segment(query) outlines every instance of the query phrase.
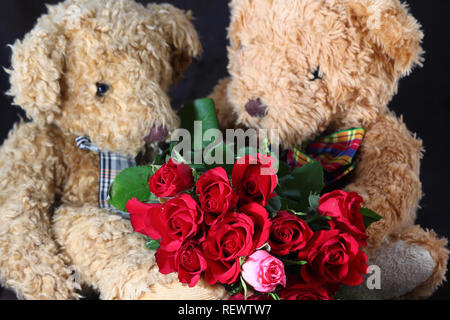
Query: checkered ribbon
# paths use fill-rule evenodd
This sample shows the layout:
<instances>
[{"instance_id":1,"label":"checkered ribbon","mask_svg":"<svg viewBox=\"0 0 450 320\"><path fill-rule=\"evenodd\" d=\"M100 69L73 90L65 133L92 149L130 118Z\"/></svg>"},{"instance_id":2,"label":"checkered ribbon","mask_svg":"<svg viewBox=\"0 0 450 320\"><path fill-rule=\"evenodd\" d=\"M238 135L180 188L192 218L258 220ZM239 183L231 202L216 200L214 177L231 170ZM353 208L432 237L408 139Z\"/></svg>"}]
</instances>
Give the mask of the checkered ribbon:
<instances>
[{"instance_id":1,"label":"checkered ribbon","mask_svg":"<svg viewBox=\"0 0 450 320\"><path fill-rule=\"evenodd\" d=\"M116 209L108 203L109 193L110 188L115 178L122 170L136 166L136 162L133 158L129 158L116 153L106 152L101 151L97 146L93 144L89 138L85 137L76 137L76 143L79 148L84 150L93 151L99 153L100 159L100 169L99 182L98 199L99 207L108 209L114 213L120 215L125 218L129 218L129 214Z\"/></svg>"},{"instance_id":2,"label":"checkered ribbon","mask_svg":"<svg viewBox=\"0 0 450 320\"><path fill-rule=\"evenodd\" d=\"M324 169L326 184L329 185L333 183L347 175L355 169L354 158L361 144L365 134L365 130L360 127L355 129L345 130L334 133L330 135L320 137L314 141L310 141L300 148L293 148L288 150L287 161L291 166L301 167L310 162L316 161L320 161Z\"/></svg>"}]
</instances>

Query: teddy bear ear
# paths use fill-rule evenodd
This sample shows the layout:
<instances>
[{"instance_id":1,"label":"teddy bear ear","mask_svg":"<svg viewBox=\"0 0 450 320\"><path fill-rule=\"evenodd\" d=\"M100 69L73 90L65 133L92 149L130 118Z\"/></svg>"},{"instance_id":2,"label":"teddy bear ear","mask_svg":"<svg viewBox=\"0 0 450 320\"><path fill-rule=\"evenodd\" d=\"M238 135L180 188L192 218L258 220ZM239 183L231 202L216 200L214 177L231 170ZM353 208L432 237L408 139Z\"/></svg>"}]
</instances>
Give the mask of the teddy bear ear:
<instances>
[{"instance_id":1,"label":"teddy bear ear","mask_svg":"<svg viewBox=\"0 0 450 320\"><path fill-rule=\"evenodd\" d=\"M360 29L374 45L380 49L383 53L389 57L392 62L395 74L398 76L403 76L409 74L414 66L418 65L421 66L423 61L423 51L421 47L423 36L420 25L417 21L409 12L408 7L404 4L397 0L348 0L349 15L353 26Z\"/></svg>"},{"instance_id":2,"label":"teddy bear ear","mask_svg":"<svg viewBox=\"0 0 450 320\"><path fill-rule=\"evenodd\" d=\"M11 87L7 94L13 96L15 104L23 108L26 112L28 117L41 124L47 124L52 123L56 115L61 112L61 86L60 82L64 66L64 56L66 44L66 39L57 29L55 25L48 25L44 21L47 17L42 17L33 30L26 35L23 41L18 40L11 46L12 50L12 56L11 69L6 71L10 76Z\"/></svg>"},{"instance_id":3,"label":"teddy bear ear","mask_svg":"<svg viewBox=\"0 0 450 320\"><path fill-rule=\"evenodd\" d=\"M174 72L173 81L177 82L190 64L193 58L198 58L202 52L202 48L197 31L191 21L193 20L192 14L190 11L186 12L175 7L169 4L149 4L148 7L155 12L159 20L158 23L160 24L163 35L171 46L173 51L172 54L171 62Z\"/></svg>"}]
</instances>

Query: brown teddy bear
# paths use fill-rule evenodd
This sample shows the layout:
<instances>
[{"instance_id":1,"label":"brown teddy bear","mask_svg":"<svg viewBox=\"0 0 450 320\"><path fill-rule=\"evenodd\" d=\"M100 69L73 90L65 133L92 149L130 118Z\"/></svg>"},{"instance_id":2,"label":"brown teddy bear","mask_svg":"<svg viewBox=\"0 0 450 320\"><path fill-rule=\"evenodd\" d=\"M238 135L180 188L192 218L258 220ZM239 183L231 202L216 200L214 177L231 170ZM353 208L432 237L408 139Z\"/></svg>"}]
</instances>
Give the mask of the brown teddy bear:
<instances>
[{"instance_id":1,"label":"brown teddy bear","mask_svg":"<svg viewBox=\"0 0 450 320\"><path fill-rule=\"evenodd\" d=\"M220 81L212 96L216 103L219 120L223 128L232 128L238 125L253 128L278 129L284 148L294 148L327 132L363 127L366 132L356 160L356 170L345 190L358 192L365 200L364 205L385 217L368 229L369 239L368 247L369 265L377 265L381 271L381 287L370 291L365 284L357 288L346 288L341 291L342 297L379 299L400 298L422 298L430 296L443 281L447 267L448 253L445 239L439 239L433 231L427 231L414 224L422 193L419 172L422 144L387 107L397 90L399 79L410 73L413 67L422 64L421 42L423 35L419 25L405 5L396 0L233 0L230 5L232 11L229 32L229 72L231 77Z\"/></svg>"},{"instance_id":2,"label":"brown teddy bear","mask_svg":"<svg viewBox=\"0 0 450 320\"><path fill-rule=\"evenodd\" d=\"M179 120L171 108L167 92L189 65L192 57L199 55L201 48L196 31L190 21L191 15L169 5L142 5L130 0L69 0L47 8L49 12L41 17L32 31L12 46L11 89L9 94L14 97L14 102L25 110L32 122L17 124L0 150L0 279L2 284L15 290L20 299L64 299L79 298L80 285L86 284L98 290L102 299L174 298L182 298L187 287L179 284L176 275L164 276L160 274L154 260L154 255L146 248L144 239L132 230L130 222L98 206L100 168L107 170L99 161L99 153L82 149L76 145L76 137L88 137L87 143L110 156L111 162L119 153L129 160L144 152L151 143L162 139L177 126ZM206 291L219 298L223 289L200 286L188 292L196 298L203 298Z\"/></svg>"}]
</instances>

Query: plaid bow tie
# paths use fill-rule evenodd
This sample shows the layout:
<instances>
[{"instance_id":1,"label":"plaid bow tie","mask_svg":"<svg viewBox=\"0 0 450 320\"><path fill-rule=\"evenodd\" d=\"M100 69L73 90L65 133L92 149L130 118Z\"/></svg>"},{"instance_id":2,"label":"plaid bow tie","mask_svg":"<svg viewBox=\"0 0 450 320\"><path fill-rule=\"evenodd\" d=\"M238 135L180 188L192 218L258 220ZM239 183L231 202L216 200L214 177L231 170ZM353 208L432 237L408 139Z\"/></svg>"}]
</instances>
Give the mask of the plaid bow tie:
<instances>
[{"instance_id":1,"label":"plaid bow tie","mask_svg":"<svg viewBox=\"0 0 450 320\"><path fill-rule=\"evenodd\" d=\"M354 158L360 146L365 134L365 130L360 127L355 129L345 130L334 133L330 135L319 137L318 139L308 142L300 148L295 147L288 150L287 161L292 167L301 167L310 162L316 161L320 161L325 171L325 183L329 185L344 177L355 169Z\"/></svg>"},{"instance_id":2,"label":"plaid bow tie","mask_svg":"<svg viewBox=\"0 0 450 320\"><path fill-rule=\"evenodd\" d=\"M122 170L136 166L136 162L134 158L130 158L114 153L101 151L97 146L93 144L89 138L85 137L78 137L75 142L80 149L92 151L99 153L100 157L100 169L99 182L98 199L99 207L108 209L112 212L121 216L127 219L129 218L129 214L118 210L113 207L107 202L109 197L109 190L115 178Z\"/></svg>"}]
</instances>

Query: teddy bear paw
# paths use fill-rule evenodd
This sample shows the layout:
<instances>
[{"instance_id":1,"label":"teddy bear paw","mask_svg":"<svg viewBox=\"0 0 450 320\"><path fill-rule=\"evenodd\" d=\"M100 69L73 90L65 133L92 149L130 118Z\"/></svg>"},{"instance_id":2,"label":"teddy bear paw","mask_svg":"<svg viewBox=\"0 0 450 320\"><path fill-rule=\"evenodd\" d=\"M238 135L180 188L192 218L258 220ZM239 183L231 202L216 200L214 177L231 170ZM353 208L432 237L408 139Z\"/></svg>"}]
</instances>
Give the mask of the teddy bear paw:
<instances>
[{"instance_id":1,"label":"teddy bear paw","mask_svg":"<svg viewBox=\"0 0 450 320\"><path fill-rule=\"evenodd\" d=\"M364 278L363 282L360 286L354 287L345 286L340 289L338 293L338 298L358 300L383 300L399 298L409 293L429 279L432 275L435 267L435 263L428 250L418 245L413 244L409 244L403 241L398 241L388 246L380 248L375 252L374 258L367 263L369 267L369 272Z\"/></svg>"}]
</instances>

